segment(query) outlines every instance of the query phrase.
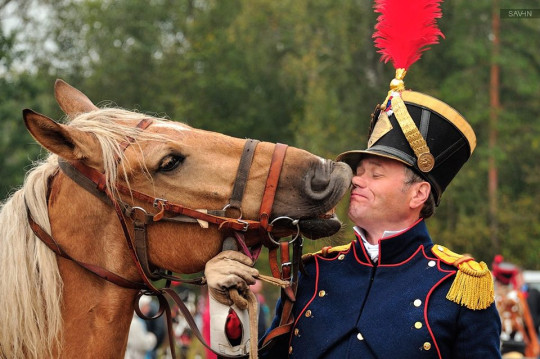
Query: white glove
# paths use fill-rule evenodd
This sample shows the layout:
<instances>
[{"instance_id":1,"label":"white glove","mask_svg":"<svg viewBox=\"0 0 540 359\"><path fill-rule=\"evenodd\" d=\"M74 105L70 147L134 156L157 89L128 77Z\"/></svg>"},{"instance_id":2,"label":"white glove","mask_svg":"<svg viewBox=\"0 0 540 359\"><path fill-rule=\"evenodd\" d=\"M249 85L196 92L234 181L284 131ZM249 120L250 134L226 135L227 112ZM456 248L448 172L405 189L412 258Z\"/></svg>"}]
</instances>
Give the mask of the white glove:
<instances>
[{"instance_id":1,"label":"white glove","mask_svg":"<svg viewBox=\"0 0 540 359\"><path fill-rule=\"evenodd\" d=\"M252 267L253 263L251 259L245 255L236 251L228 250L220 253L206 263L204 274L207 280L210 295L219 302L228 305L234 304L229 295L229 289L236 289L240 295L246 298L249 290L249 285L255 284L256 279L259 275L259 271Z\"/></svg>"}]
</instances>

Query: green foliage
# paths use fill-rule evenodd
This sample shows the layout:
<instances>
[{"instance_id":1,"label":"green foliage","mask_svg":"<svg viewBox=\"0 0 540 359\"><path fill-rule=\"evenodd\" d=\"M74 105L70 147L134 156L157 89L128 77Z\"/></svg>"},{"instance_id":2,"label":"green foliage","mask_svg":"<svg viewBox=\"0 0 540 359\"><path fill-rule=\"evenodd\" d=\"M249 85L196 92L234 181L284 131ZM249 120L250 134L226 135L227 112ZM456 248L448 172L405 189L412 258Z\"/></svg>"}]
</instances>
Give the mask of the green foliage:
<instances>
[{"instance_id":1,"label":"green foliage","mask_svg":"<svg viewBox=\"0 0 540 359\"><path fill-rule=\"evenodd\" d=\"M365 148L371 110L384 100L393 72L391 65L380 63L371 38L376 17L370 0L284 0L280 1L264 0L60 0L56 1L34 1L47 12L47 21L26 18L16 34L0 31L0 66L5 75L0 80L0 146L1 160L0 193L3 197L21 182L28 164L41 153L24 128L20 113L23 107L31 107L54 118L62 117L52 98L53 78L60 77L82 89L97 103L106 104L108 100L122 107L166 116L202 128L232 135L288 143L331 159L344 150ZM460 252L467 252L489 263L495 254L488 223L488 158L494 158L498 169L498 236L504 257L528 268L540 270L539 254L540 174L540 132L538 90L540 80L539 19L500 19L500 52L492 56L492 17L493 5L491 0L466 1L455 0L443 3L443 17L439 23L445 37L412 66L405 80L406 87L438 97L459 110L475 128L478 144L475 153L446 191L435 217L427 221L435 241ZM488 150L490 98L490 65L499 64L501 80L497 148ZM346 223L346 231L324 243L347 243L351 238L346 198L336 211ZM506 0L500 0L499 8L531 7ZM323 242L306 243L306 251L316 251ZM32 65L21 72L20 63Z\"/></svg>"},{"instance_id":2,"label":"green foliage","mask_svg":"<svg viewBox=\"0 0 540 359\"><path fill-rule=\"evenodd\" d=\"M35 142L25 128L22 116L22 109L31 107L39 112L51 111L53 99L46 93L50 91L51 78L44 81L38 81L32 76L20 75L15 82L0 78L0 96L2 100L0 104L0 146L0 188L0 198L4 198L22 184L26 172L33 161L37 159L42 151L41 147Z\"/></svg>"}]
</instances>

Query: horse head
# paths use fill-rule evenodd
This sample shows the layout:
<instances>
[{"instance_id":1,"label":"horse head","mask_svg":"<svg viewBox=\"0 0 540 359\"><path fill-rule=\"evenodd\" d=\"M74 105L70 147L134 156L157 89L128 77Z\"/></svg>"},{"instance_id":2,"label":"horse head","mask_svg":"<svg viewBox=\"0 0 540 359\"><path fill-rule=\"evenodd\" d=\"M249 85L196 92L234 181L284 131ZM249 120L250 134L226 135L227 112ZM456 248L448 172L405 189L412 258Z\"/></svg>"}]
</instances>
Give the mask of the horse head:
<instances>
[{"instance_id":1,"label":"horse head","mask_svg":"<svg viewBox=\"0 0 540 359\"><path fill-rule=\"evenodd\" d=\"M131 207L155 215L156 210L151 204L132 193L143 193L148 197L203 212L223 210L229 203L246 140L194 128L182 123L153 118L142 114L118 109L99 109L81 92L59 79L55 86L55 96L60 106L70 120L70 124L61 124L30 110L24 110L25 124L34 138L45 148L67 162L86 166L104 175L106 187L111 195ZM332 235L341 227L339 221L329 213L348 189L352 175L349 167L344 164L326 160L300 149L289 147L283 160L268 221L283 216L292 220L276 221L272 227L272 235L277 237L294 232L297 219L299 228L307 237L316 238ZM100 201L61 173L51 181L49 208L52 232L59 242L79 255L103 263L107 262L106 254L126 256L114 239L122 237L120 225L116 222L113 208ZM206 261L218 252L228 231L222 226L209 224L203 219L189 223L161 221L148 224L147 231L149 261L151 265L182 273L192 273L202 269ZM267 177L276 144L261 142L255 147L252 162L248 171L242 202L226 214L242 221L258 221ZM261 239L260 231L246 231L247 246L256 245ZM93 238L85 243L67 243L75 238ZM114 261L117 271L126 272L120 261ZM166 213L164 218L171 218L179 213ZM138 127L141 122L147 121L145 130ZM119 186L130 191L118 191Z\"/></svg>"}]
</instances>

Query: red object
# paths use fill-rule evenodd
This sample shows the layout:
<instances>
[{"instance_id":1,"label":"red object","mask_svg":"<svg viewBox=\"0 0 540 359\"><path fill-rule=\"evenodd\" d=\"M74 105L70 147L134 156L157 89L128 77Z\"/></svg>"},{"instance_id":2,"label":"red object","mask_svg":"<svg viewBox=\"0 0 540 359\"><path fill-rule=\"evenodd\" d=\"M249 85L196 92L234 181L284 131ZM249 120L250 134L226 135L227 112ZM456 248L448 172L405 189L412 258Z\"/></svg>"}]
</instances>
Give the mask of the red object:
<instances>
[{"instance_id":1,"label":"red object","mask_svg":"<svg viewBox=\"0 0 540 359\"><path fill-rule=\"evenodd\" d=\"M241 339L242 333L242 327L241 322L237 315L235 311L231 308L227 317L226 322L225 331L228 338L231 342L237 341Z\"/></svg>"},{"instance_id":2,"label":"red object","mask_svg":"<svg viewBox=\"0 0 540 359\"><path fill-rule=\"evenodd\" d=\"M504 257L502 255L498 254L496 256L495 254L494 260L493 262L497 264L502 263L504 261Z\"/></svg>"},{"instance_id":3,"label":"red object","mask_svg":"<svg viewBox=\"0 0 540 359\"><path fill-rule=\"evenodd\" d=\"M378 52L382 54L381 61L387 62L391 60L396 69L401 68L407 69L421 57L422 53L429 49L428 45L439 43L439 35L444 39L444 35L437 26L436 19L442 17L440 6L441 0L375 0L375 12L380 13L375 27L376 31L373 35L375 45L379 50Z\"/></svg>"},{"instance_id":4,"label":"red object","mask_svg":"<svg viewBox=\"0 0 540 359\"><path fill-rule=\"evenodd\" d=\"M512 263L504 262L504 257L501 255L495 255L492 266L492 273L496 280L501 283L505 285L511 284L516 289L518 289L517 277L519 273L519 268Z\"/></svg>"}]
</instances>

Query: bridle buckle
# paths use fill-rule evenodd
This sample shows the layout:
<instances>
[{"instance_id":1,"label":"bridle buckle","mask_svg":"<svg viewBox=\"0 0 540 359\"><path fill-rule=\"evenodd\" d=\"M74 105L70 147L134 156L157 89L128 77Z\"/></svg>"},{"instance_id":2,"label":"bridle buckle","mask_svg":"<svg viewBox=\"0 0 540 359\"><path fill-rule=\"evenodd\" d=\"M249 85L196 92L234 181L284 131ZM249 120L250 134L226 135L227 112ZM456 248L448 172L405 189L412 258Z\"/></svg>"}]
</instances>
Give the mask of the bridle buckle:
<instances>
[{"instance_id":1,"label":"bridle buckle","mask_svg":"<svg viewBox=\"0 0 540 359\"><path fill-rule=\"evenodd\" d=\"M153 202L153 207L156 208L160 208L160 206L162 206L167 203L167 200L162 198L155 198Z\"/></svg>"},{"instance_id":2,"label":"bridle buckle","mask_svg":"<svg viewBox=\"0 0 540 359\"><path fill-rule=\"evenodd\" d=\"M248 222L243 220L239 218L236 221L239 223L244 225L244 227L240 230L243 232L247 232L249 228L249 224Z\"/></svg>"}]
</instances>

